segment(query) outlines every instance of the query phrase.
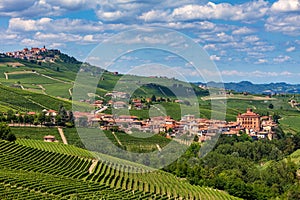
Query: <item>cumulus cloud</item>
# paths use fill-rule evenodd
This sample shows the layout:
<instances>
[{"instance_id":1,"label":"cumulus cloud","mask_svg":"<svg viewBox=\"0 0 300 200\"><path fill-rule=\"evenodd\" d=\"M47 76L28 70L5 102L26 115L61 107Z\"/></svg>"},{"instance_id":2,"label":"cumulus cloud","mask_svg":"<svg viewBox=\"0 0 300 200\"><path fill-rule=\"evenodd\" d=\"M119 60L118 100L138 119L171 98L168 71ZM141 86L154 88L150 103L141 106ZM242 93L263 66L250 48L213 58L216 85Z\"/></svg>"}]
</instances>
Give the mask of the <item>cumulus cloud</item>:
<instances>
[{"instance_id":1,"label":"cumulus cloud","mask_svg":"<svg viewBox=\"0 0 300 200\"><path fill-rule=\"evenodd\" d=\"M19 1L5 0L1 0L0 3L0 13L8 13L17 11L21 11L26 9L34 5L35 0L23 0L22 3L18 2Z\"/></svg>"},{"instance_id":2,"label":"cumulus cloud","mask_svg":"<svg viewBox=\"0 0 300 200\"><path fill-rule=\"evenodd\" d=\"M255 35L250 35L252 36L247 36L243 38L243 42L244 41L249 43L250 41L250 43L257 42L259 39L260 38Z\"/></svg>"},{"instance_id":3,"label":"cumulus cloud","mask_svg":"<svg viewBox=\"0 0 300 200\"><path fill-rule=\"evenodd\" d=\"M268 63L268 60L266 59L261 59L263 58L259 59L254 63L257 64L263 64Z\"/></svg>"},{"instance_id":4,"label":"cumulus cloud","mask_svg":"<svg viewBox=\"0 0 300 200\"><path fill-rule=\"evenodd\" d=\"M159 10L151 10L149 11L144 13L140 16L138 18L146 22L161 21L170 21L170 13L169 11Z\"/></svg>"},{"instance_id":5,"label":"cumulus cloud","mask_svg":"<svg viewBox=\"0 0 300 200\"><path fill-rule=\"evenodd\" d=\"M220 61L221 59L222 58L216 55L211 55L210 58L210 60L215 61Z\"/></svg>"},{"instance_id":6,"label":"cumulus cloud","mask_svg":"<svg viewBox=\"0 0 300 200\"><path fill-rule=\"evenodd\" d=\"M281 55L277 57L272 60L276 63L282 63L290 60L292 58L286 55Z\"/></svg>"},{"instance_id":7,"label":"cumulus cloud","mask_svg":"<svg viewBox=\"0 0 300 200\"><path fill-rule=\"evenodd\" d=\"M19 1L3 0L0 3L0 16L23 17L30 17L56 15L61 15L67 11L80 10L90 8L95 8L98 1L88 0L24 0L20 3Z\"/></svg>"},{"instance_id":8,"label":"cumulus cloud","mask_svg":"<svg viewBox=\"0 0 300 200\"><path fill-rule=\"evenodd\" d=\"M38 20L27 20L20 18L11 18L9 21L9 30L16 31L31 31L42 30L44 29L44 25L49 24L52 20L53 19L47 18L42 18Z\"/></svg>"},{"instance_id":9,"label":"cumulus cloud","mask_svg":"<svg viewBox=\"0 0 300 200\"><path fill-rule=\"evenodd\" d=\"M271 11L276 12L285 12L296 11L300 11L300 1L298 0L278 0L277 2L273 3L273 5L271 7Z\"/></svg>"},{"instance_id":10,"label":"cumulus cloud","mask_svg":"<svg viewBox=\"0 0 300 200\"><path fill-rule=\"evenodd\" d=\"M187 5L174 9L172 16L174 20L184 20L207 19L211 19L234 20L248 20L257 19L263 17L267 13L268 9L268 2L261 0L255 1L242 4L233 5L228 3L223 3L217 4L210 2L204 5L200 5L194 4Z\"/></svg>"},{"instance_id":11,"label":"cumulus cloud","mask_svg":"<svg viewBox=\"0 0 300 200\"><path fill-rule=\"evenodd\" d=\"M256 31L254 31L254 30L247 27L242 27L240 28L239 28L233 31L232 32L233 35L243 35L250 34Z\"/></svg>"},{"instance_id":12,"label":"cumulus cloud","mask_svg":"<svg viewBox=\"0 0 300 200\"><path fill-rule=\"evenodd\" d=\"M206 50L217 50L216 44L206 44L203 48Z\"/></svg>"},{"instance_id":13,"label":"cumulus cloud","mask_svg":"<svg viewBox=\"0 0 300 200\"><path fill-rule=\"evenodd\" d=\"M22 39L21 42L22 45L30 47L37 46L41 46L44 44L40 41L27 38L24 39Z\"/></svg>"},{"instance_id":14,"label":"cumulus cloud","mask_svg":"<svg viewBox=\"0 0 300 200\"><path fill-rule=\"evenodd\" d=\"M300 34L300 15L296 14L289 14L285 15L278 15L280 16L275 15L268 18L266 23L265 26L266 30L272 32L282 32L283 34L295 36L299 36Z\"/></svg>"},{"instance_id":15,"label":"cumulus cloud","mask_svg":"<svg viewBox=\"0 0 300 200\"><path fill-rule=\"evenodd\" d=\"M292 46L288 48L287 47L286 52L291 52L296 50L296 47L294 46Z\"/></svg>"}]
</instances>

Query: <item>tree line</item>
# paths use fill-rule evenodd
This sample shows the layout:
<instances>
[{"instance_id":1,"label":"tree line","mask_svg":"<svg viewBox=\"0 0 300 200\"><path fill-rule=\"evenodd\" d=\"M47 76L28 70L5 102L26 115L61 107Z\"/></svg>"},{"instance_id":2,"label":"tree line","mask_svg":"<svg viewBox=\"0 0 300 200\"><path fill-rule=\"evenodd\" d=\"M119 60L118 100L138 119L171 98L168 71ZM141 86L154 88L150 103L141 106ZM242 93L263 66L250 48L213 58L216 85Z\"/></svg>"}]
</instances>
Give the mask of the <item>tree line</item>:
<instances>
[{"instance_id":1,"label":"tree line","mask_svg":"<svg viewBox=\"0 0 300 200\"><path fill-rule=\"evenodd\" d=\"M68 111L61 105L58 110L58 111L55 115L47 114L48 113L42 111L38 113L22 113L18 111L9 110L5 113L0 112L0 122L5 122L11 124L17 124L22 125L20 124L39 125L52 126L56 125L61 126L74 127L74 124L75 118L72 111Z\"/></svg>"},{"instance_id":2,"label":"tree line","mask_svg":"<svg viewBox=\"0 0 300 200\"><path fill-rule=\"evenodd\" d=\"M246 135L239 137L234 136L230 137L221 135L213 151L209 152L205 157L200 158L199 153L201 150L201 145L197 143L192 144L186 153L175 162L163 169L180 177L185 178L192 184L211 187L218 189L227 191L231 195L245 199L273 199L277 198L284 199L300 199L300 190L299 177L296 175L299 168L288 156L295 151L300 148L300 133L296 135L286 134L279 139L270 141L264 140L254 141Z\"/></svg>"}]
</instances>

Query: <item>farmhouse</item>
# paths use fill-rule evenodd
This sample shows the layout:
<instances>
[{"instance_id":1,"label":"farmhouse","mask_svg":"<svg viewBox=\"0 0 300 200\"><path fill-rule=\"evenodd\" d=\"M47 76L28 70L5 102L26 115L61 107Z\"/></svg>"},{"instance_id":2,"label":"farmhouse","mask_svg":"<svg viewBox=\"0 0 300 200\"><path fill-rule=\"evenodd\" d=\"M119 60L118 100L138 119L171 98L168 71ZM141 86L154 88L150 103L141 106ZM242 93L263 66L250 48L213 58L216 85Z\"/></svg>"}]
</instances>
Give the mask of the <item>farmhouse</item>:
<instances>
[{"instance_id":1,"label":"farmhouse","mask_svg":"<svg viewBox=\"0 0 300 200\"><path fill-rule=\"evenodd\" d=\"M55 136L51 135L46 135L48 136L44 136L44 141L47 142L57 142L57 139L56 141Z\"/></svg>"}]
</instances>

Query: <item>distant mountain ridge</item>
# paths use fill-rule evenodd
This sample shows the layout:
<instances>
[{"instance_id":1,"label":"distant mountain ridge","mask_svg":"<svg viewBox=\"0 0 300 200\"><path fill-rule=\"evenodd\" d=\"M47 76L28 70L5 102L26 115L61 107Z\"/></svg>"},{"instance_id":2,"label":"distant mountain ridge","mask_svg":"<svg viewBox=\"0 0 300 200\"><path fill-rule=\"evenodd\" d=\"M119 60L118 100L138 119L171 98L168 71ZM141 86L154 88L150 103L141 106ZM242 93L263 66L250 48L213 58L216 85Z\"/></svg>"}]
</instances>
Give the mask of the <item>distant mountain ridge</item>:
<instances>
[{"instance_id":1,"label":"distant mountain ridge","mask_svg":"<svg viewBox=\"0 0 300 200\"><path fill-rule=\"evenodd\" d=\"M226 90L232 90L238 92L246 92L254 94L300 94L300 84L290 84L283 82L274 83L262 84L255 84L251 82L247 81L243 81L236 83L234 82L224 83L224 86ZM219 88L223 87L223 83L213 82L204 83L200 82L197 82L196 85L202 85L202 86Z\"/></svg>"}]
</instances>

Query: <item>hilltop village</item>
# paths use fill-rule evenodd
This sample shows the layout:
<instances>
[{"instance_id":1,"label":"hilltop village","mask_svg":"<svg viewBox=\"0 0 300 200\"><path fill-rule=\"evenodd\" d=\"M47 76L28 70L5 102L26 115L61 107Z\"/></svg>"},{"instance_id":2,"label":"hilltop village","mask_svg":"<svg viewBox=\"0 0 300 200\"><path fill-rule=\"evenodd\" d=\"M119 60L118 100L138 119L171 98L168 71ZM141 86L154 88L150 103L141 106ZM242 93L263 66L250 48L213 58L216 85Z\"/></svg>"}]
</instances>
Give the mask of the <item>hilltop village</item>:
<instances>
[{"instance_id":1,"label":"hilltop village","mask_svg":"<svg viewBox=\"0 0 300 200\"><path fill-rule=\"evenodd\" d=\"M27 48L25 48L22 50L20 50L12 52L6 52L5 55L12 58L21 59L31 61L50 62L55 62L56 58L57 60L57 55L60 54L60 50L54 49L48 49L44 46L41 48L35 47L31 47L31 49Z\"/></svg>"}]
</instances>

